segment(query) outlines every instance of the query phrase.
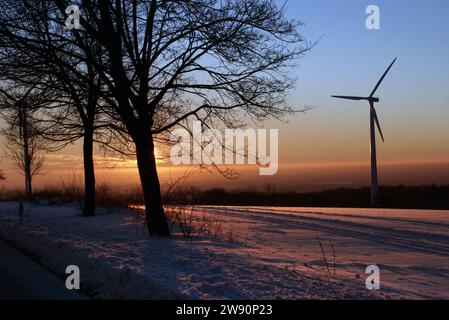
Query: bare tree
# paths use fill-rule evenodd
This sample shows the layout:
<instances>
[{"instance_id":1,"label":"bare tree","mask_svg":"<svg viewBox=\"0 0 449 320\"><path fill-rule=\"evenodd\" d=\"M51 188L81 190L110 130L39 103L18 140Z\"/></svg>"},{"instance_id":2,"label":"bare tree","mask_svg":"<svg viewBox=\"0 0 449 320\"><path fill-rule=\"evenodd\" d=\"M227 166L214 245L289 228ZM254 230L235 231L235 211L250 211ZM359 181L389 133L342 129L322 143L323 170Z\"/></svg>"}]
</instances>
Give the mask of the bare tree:
<instances>
[{"instance_id":1,"label":"bare tree","mask_svg":"<svg viewBox=\"0 0 449 320\"><path fill-rule=\"evenodd\" d=\"M32 93L33 87L21 94L17 93L10 94L2 91L0 103L2 110L2 116L8 126L1 130L3 137L7 156L10 157L14 165L25 178L25 196L28 200L32 198L32 178L42 173L44 156L45 144L39 134L38 121L33 116L40 105L39 97Z\"/></svg>"},{"instance_id":2,"label":"bare tree","mask_svg":"<svg viewBox=\"0 0 449 320\"><path fill-rule=\"evenodd\" d=\"M277 6L274 0L123 0L75 1L53 0L46 1L50 26L42 38L53 37L82 49L83 45L82 39L88 38L102 46L102 60L92 64L103 84L102 97L106 106L105 112L112 120L113 129L124 137L129 137L134 145L145 203L147 224L150 234L168 235L169 231L163 208L154 152L155 142L166 137L169 132L178 126L185 126L189 119L197 119L210 127L222 123L228 126L244 125L248 119L259 122L270 117L279 118L295 109L286 102L286 93L294 84L294 80L288 77L286 71L295 59L308 49L299 45L303 40L298 31L299 22L287 20L284 15L284 8ZM69 4L78 4L81 9L81 29L69 31L61 29L66 18L65 10ZM21 38L21 32L34 26L28 25L18 31L16 26L21 20L16 15L3 34ZM50 50L82 60L88 58L74 54L63 46L53 46ZM10 0L14 3L23 2L35 6L37 1Z\"/></svg>"},{"instance_id":3,"label":"bare tree","mask_svg":"<svg viewBox=\"0 0 449 320\"><path fill-rule=\"evenodd\" d=\"M297 46L302 39L296 30L297 25L283 18L283 11L272 1L251 0L247 1L118 1L112 2L99 0L98 4L86 0L83 8L87 16L96 18L81 21L84 31L103 45L107 54L107 59L99 72L107 82L115 99L114 110L119 115L135 145L139 170L147 211L147 220L150 234L168 235L168 229L164 216L154 153L154 137L167 132L192 116L210 125L219 119L227 124L235 123L241 111L259 121L271 116L278 117L292 110L285 102L285 93L294 83L282 73L282 68L305 50ZM56 1L62 10L64 1Z\"/></svg>"},{"instance_id":4,"label":"bare tree","mask_svg":"<svg viewBox=\"0 0 449 320\"><path fill-rule=\"evenodd\" d=\"M79 139L83 139L84 190L83 216L91 216L95 215L95 176L93 151L96 138L101 139L99 131L105 124L100 122L100 96L101 82L92 66L95 59L100 59L100 53L101 47L91 39L84 37L78 39L80 46L74 46L68 41L64 41L59 37L53 37L59 32L64 32L66 27L51 23L49 2L13 1L11 7L5 12L0 15L0 32L3 36L0 46L0 58L1 78L26 85L32 85L43 90L49 90L53 92L53 100L48 102L45 106L45 119L41 117L41 136L52 145L52 150L59 150ZM11 19L20 17L21 22L11 23Z\"/></svg>"}]
</instances>

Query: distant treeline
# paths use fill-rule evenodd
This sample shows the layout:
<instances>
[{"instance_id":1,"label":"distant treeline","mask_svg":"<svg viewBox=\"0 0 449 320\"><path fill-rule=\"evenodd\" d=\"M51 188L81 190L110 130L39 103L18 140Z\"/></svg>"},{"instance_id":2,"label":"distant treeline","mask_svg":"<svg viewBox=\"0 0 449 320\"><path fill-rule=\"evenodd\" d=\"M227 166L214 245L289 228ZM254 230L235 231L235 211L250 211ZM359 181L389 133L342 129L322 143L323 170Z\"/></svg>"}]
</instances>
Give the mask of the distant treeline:
<instances>
[{"instance_id":1,"label":"distant treeline","mask_svg":"<svg viewBox=\"0 0 449 320\"><path fill-rule=\"evenodd\" d=\"M181 196L180 192L166 198L166 202L170 204L193 203L197 205L225 205L248 206L291 206L314 207L370 207L370 188L342 188L324 191L303 193L279 191L235 190L227 190L217 188L203 191L191 189L189 191L183 190ZM379 193L378 206L384 208L419 209L445 209L449 210L449 185L441 186L432 185L414 186L400 186L379 187Z\"/></svg>"}]
</instances>

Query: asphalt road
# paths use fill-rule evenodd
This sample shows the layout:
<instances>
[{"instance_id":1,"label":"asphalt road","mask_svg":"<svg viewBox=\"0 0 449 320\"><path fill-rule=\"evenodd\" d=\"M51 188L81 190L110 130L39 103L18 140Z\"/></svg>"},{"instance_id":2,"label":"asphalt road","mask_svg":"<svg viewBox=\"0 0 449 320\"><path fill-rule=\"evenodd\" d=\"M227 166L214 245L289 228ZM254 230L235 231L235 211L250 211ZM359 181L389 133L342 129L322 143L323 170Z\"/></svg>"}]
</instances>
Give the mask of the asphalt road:
<instances>
[{"instance_id":1,"label":"asphalt road","mask_svg":"<svg viewBox=\"0 0 449 320\"><path fill-rule=\"evenodd\" d=\"M0 242L0 300L84 300L89 299L89 297L77 291L67 290L65 286L65 280L50 272L34 261L1 241Z\"/></svg>"}]
</instances>

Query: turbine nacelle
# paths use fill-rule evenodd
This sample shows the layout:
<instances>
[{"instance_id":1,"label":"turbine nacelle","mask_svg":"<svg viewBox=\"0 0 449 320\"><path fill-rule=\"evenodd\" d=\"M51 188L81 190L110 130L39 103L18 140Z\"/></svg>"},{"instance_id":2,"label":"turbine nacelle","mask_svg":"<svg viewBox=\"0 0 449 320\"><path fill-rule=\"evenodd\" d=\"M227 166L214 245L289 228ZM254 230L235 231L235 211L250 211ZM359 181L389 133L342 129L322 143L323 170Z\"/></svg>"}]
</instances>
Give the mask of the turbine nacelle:
<instances>
[{"instance_id":1,"label":"turbine nacelle","mask_svg":"<svg viewBox=\"0 0 449 320\"><path fill-rule=\"evenodd\" d=\"M335 98L351 100L365 100L369 102L371 112L376 125L379 132L383 142L384 140L383 134L382 132L377 114L377 113L374 107L374 103L376 103L380 101L379 97L374 97L374 95L387 74L390 70L394 63L396 62L397 58L395 58L379 80L374 88L374 89L368 97L352 96L338 96L334 95L331 97Z\"/></svg>"}]
</instances>

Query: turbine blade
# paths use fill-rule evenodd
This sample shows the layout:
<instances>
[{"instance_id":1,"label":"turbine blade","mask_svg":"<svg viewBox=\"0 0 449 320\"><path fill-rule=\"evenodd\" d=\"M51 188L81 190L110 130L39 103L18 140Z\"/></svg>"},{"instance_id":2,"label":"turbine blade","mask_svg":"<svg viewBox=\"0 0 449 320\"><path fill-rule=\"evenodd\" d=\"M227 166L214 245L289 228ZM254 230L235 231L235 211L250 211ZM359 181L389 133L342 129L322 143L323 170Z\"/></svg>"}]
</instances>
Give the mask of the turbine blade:
<instances>
[{"instance_id":1,"label":"turbine blade","mask_svg":"<svg viewBox=\"0 0 449 320\"><path fill-rule=\"evenodd\" d=\"M387 74L390 70L394 63L395 63L397 59L396 57L384 73L376 85L374 89L370 95L370 97L374 97L373 96L377 90Z\"/></svg>"},{"instance_id":2,"label":"turbine blade","mask_svg":"<svg viewBox=\"0 0 449 320\"><path fill-rule=\"evenodd\" d=\"M367 99L365 97L349 96L337 96L334 95L330 97L343 99L356 100L363 100Z\"/></svg>"},{"instance_id":3,"label":"turbine blade","mask_svg":"<svg viewBox=\"0 0 449 320\"><path fill-rule=\"evenodd\" d=\"M371 112L373 112L375 122L380 134L382 141L385 142L384 138L379 121L377 113L374 107L374 104L371 100L370 102Z\"/></svg>"}]
</instances>

